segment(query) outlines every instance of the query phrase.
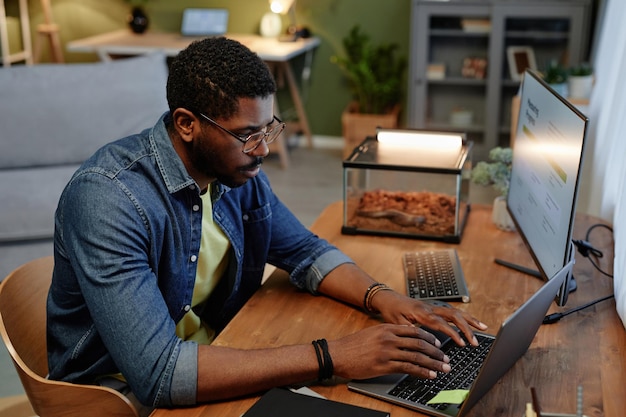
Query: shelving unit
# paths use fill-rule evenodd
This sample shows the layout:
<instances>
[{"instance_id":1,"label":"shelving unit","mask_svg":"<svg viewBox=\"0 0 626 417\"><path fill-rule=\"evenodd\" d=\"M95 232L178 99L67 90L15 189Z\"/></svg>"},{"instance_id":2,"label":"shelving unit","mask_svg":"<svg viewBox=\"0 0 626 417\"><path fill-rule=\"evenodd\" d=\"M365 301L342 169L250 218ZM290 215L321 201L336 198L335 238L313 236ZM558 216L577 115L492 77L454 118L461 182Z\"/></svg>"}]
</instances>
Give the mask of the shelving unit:
<instances>
[{"instance_id":1,"label":"shelving unit","mask_svg":"<svg viewBox=\"0 0 626 417\"><path fill-rule=\"evenodd\" d=\"M490 149L498 145L509 145L511 126L511 101L519 87L519 82L510 78L507 50L510 46L532 47L538 69L545 69L551 60L557 60L567 67L585 60L589 41L591 6L591 0L522 0L514 2L503 0L455 0L444 2L429 0L412 0L410 49L411 53L408 92L408 127L465 132L474 143L474 160L485 160ZM487 62L486 75L482 78L468 78L461 75L465 58L478 58ZM470 124L451 124L451 113L458 110L469 110L473 116ZM437 79L428 76L428 64L444 64L445 77Z\"/></svg>"}]
</instances>

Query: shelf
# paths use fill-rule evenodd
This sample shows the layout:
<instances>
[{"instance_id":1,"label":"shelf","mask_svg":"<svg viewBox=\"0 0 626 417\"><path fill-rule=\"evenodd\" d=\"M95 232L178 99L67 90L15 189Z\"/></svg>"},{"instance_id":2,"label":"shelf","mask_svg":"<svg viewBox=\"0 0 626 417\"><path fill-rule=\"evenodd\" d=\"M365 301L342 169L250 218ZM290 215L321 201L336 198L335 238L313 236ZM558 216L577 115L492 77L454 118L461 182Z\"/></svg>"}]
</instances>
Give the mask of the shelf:
<instances>
[{"instance_id":1,"label":"shelf","mask_svg":"<svg viewBox=\"0 0 626 417\"><path fill-rule=\"evenodd\" d=\"M426 82L431 85L456 86L484 87L488 84L486 79L477 79L458 77L447 77L442 79L431 79L425 78Z\"/></svg>"},{"instance_id":2,"label":"shelf","mask_svg":"<svg viewBox=\"0 0 626 417\"><path fill-rule=\"evenodd\" d=\"M468 37L488 38L490 34L489 32L469 31L461 29L433 29L429 31L431 37L461 37L465 38Z\"/></svg>"},{"instance_id":3,"label":"shelf","mask_svg":"<svg viewBox=\"0 0 626 417\"><path fill-rule=\"evenodd\" d=\"M557 59L567 66L587 60L592 0L580 0L569 2L558 0L545 0L535 6L509 0L493 0L441 2L412 0L411 19L410 59L407 122L408 128L464 132L471 136L475 144L473 153L476 160L485 160L491 148L508 143L511 129L511 99L519 88L521 82L510 79L507 48L511 46L527 46L533 49L538 70L542 70L550 60ZM465 58L481 58L488 62L485 79L462 78ZM449 115L457 106L473 111L473 124L468 126L454 126L449 123ZM431 67L436 64L444 68L445 78L428 79L428 73L438 73Z\"/></svg>"},{"instance_id":4,"label":"shelf","mask_svg":"<svg viewBox=\"0 0 626 417\"><path fill-rule=\"evenodd\" d=\"M548 40L554 40L565 41L569 39L569 33L560 32L544 31L506 31L505 37L509 39L523 39Z\"/></svg>"}]
</instances>

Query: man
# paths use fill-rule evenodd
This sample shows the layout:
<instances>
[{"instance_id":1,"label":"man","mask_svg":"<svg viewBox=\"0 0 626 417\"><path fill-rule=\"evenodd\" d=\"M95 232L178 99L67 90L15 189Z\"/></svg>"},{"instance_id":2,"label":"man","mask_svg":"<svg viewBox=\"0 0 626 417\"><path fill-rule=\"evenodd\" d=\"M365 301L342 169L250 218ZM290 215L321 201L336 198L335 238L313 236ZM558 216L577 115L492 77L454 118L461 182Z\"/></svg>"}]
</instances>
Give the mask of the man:
<instances>
[{"instance_id":1,"label":"man","mask_svg":"<svg viewBox=\"0 0 626 417\"><path fill-rule=\"evenodd\" d=\"M439 342L415 323L446 332L459 344L466 343L447 323L455 323L471 343L476 344L471 327L486 329L484 324L457 309L433 307L394 292L376 282L333 246L308 231L273 194L266 176L259 170L269 146L285 126L273 113L275 83L263 61L239 43L223 38L213 38L193 43L173 60L166 89L170 110L151 128L103 147L76 172L60 198L55 221L55 268L48 301L48 342L50 378L80 383L125 384L141 403L149 407L186 405L243 395L282 385L328 377L363 378L399 371L434 379L437 371L449 371L448 360L438 348ZM289 272L292 283L315 294L323 294L382 315L388 324L381 324L337 340L251 351L209 345L215 336L260 286L266 261Z\"/></svg>"}]
</instances>

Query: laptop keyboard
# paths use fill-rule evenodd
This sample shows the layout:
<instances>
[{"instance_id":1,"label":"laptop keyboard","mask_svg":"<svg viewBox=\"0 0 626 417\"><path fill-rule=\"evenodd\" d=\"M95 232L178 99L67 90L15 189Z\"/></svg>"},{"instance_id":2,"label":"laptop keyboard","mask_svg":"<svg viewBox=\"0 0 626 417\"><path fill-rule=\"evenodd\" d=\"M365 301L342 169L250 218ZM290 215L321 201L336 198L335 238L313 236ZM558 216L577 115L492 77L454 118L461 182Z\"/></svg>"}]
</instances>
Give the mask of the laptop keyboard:
<instances>
[{"instance_id":1,"label":"laptop keyboard","mask_svg":"<svg viewBox=\"0 0 626 417\"><path fill-rule=\"evenodd\" d=\"M457 345L453 342L448 343L450 347L445 352L450 359L451 371L447 373L439 373L436 379L423 379L406 375L388 394L416 403L425 405L439 392L443 390L462 389L469 389L476 377L495 339L476 334L480 346L475 347L470 345L463 347ZM450 404L432 404L428 406L444 411Z\"/></svg>"},{"instance_id":2,"label":"laptop keyboard","mask_svg":"<svg viewBox=\"0 0 626 417\"><path fill-rule=\"evenodd\" d=\"M461 300L469 303L469 293L455 248L434 250L413 252L406 252L403 257L403 263L407 285L407 292L410 297L424 300L431 299L440 299Z\"/></svg>"}]
</instances>

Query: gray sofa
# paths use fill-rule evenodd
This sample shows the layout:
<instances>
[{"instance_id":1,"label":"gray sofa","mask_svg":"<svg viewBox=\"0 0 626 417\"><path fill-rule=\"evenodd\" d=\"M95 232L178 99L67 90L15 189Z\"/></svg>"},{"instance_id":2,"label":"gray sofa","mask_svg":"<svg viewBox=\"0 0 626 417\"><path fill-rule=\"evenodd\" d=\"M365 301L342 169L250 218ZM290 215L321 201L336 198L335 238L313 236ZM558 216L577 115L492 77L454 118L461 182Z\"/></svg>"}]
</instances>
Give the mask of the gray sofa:
<instances>
[{"instance_id":1,"label":"gray sofa","mask_svg":"<svg viewBox=\"0 0 626 417\"><path fill-rule=\"evenodd\" d=\"M108 142L150 127L167 108L165 89L167 74L166 57L161 54L152 54L116 61L79 64L49 64L0 68L0 281L16 267L29 260L52 253L53 217L61 191L77 167L97 149Z\"/></svg>"}]
</instances>

